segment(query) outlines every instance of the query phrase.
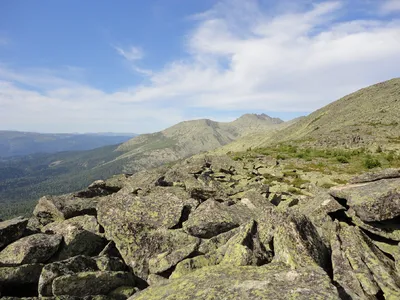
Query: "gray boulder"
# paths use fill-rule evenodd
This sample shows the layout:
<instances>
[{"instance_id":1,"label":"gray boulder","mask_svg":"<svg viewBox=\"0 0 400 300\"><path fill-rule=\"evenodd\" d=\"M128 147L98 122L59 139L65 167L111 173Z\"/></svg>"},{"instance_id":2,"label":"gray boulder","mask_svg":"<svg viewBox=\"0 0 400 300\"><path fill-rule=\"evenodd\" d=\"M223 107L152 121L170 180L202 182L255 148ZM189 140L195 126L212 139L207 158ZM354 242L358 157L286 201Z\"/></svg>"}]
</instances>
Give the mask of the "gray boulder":
<instances>
[{"instance_id":1,"label":"gray boulder","mask_svg":"<svg viewBox=\"0 0 400 300\"><path fill-rule=\"evenodd\" d=\"M188 233L194 236L202 238L210 238L239 226L249 220L250 220L253 215L252 211L245 205L239 205L228 206L211 199L202 203L189 217L187 221L183 223L183 229Z\"/></svg>"},{"instance_id":2,"label":"gray boulder","mask_svg":"<svg viewBox=\"0 0 400 300\"><path fill-rule=\"evenodd\" d=\"M63 260L78 255L89 255L87 256L97 255L105 247L105 239L101 236L100 231L99 224L94 216L85 215L83 216L79 216L60 222L54 222L47 225L42 228L42 232L47 233L51 233L61 235L63 236L63 240L60 251L57 255L57 260Z\"/></svg>"},{"instance_id":3,"label":"gray boulder","mask_svg":"<svg viewBox=\"0 0 400 300\"><path fill-rule=\"evenodd\" d=\"M0 267L0 294L4 296L14 296L25 297L35 295L37 294L37 288L40 276L43 266L42 264L29 264L25 265L9 267Z\"/></svg>"},{"instance_id":4,"label":"gray boulder","mask_svg":"<svg viewBox=\"0 0 400 300\"><path fill-rule=\"evenodd\" d=\"M117 288L123 286L134 286L135 282L131 273L123 272L90 272L84 272L61 276L54 279L52 285L54 296L60 296L64 295L80 297L95 295L106 295L108 294Z\"/></svg>"},{"instance_id":5,"label":"gray boulder","mask_svg":"<svg viewBox=\"0 0 400 300\"><path fill-rule=\"evenodd\" d=\"M39 221L42 225L46 225L50 223L60 221L74 217L82 215L96 215L96 207L99 199L98 197L92 198L81 198L75 197L72 193L67 195L57 196L45 196L39 199L39 201L34 210L33 214Z\"/></svg>"},{"instance_id":6,"label":"gray boulder","mask_svg":"<svg viewBox=\"0 0 400 300\"><path fill-rule=\"evenodd\" d=\"M94 271L99 271L95 260L89 257L83 256L77 256L66 260L52 263L45 266L41 272L38 287L38 291L40 296L53 296L52 285L54 279L61 276L69 274L74 274L79 272Z\"/></svg>"},{"instance_id":7,"label":"gray boulder","mask_svg":"<svg viewBox=\"0 0 400 300\"><path fill-rule=\"evenodd\" d=\"M198 239L187 234L180 229L182 218L187 210L190 210L197 205L197 202L189 198L186 192L180 188L172 187L156 187L151 195L137 196L121 192L109 196L100 203L98 209L98 221L104 228L106 238L114 242L126 264L132 268L136 275L145 280L149 274L149 260L153 257L154 268L158 270L163 269L160 264L167 263L172 264L186 253L193 251L193 245L198 243Z\"/></svg>"},{"instance_id":8,"label":"gray boulder","mask_svg":"<svg viewBox=\"0 0 400 300\"><path fill-rule=\"evenodd\" d=\"M22 217L18 217L13 219L5 221L0 222L0 249L14 241L20 238L24 233L24 231L28 223L28 219L20 218Z\"/></svg>"},{"instance_id":9,"label":"gray boulder","mask_svg":"<svg viewBox=\"0 0 400 300\"><path fill-rule=\"evenodd\" d=\"M40 234L35 234L30 236L25 237L9 245L4 249L0 253L0 265L18 265L25 264L44 263L48 261L57 251L61 242L62 237L58 235Z\"/></svg>"},{"instance_id":10,"label":"gray boulder","mask_svg":"<svg viewBox=\"0 0 400 300\"><path fill-rule=\"evenodd\" d=\"M44 296L54 296L52 284L55 279L61 276L74 274L83 272L110 271L125 271L126 267L121 260L117 258L101 256L92 258L90 257L80 255L69 259L49 264L46 265L40 275L38 287L39 295L43 297Z\"/></svg>"}]
</instances>

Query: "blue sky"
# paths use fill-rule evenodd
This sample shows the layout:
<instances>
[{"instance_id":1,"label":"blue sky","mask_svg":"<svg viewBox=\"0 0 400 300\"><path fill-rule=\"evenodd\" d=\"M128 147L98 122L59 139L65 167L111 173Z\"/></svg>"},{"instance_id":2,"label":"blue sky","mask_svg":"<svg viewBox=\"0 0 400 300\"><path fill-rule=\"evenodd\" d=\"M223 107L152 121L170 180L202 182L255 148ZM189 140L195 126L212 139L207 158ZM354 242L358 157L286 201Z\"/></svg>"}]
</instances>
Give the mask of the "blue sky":
<instances>
[{"instance_id":1,"label":"blue sky","mask_svg":"<svg viewBox=\"0 0 400 300\"><path fill-rule=\"evenodd\" d=\"M48 132L95 132L106 131L142 133L156 131L187 119L208 118L223 121L230 121L244 113L264 113L287 120L310 112L364 86L399 76L400 67L400 0L360 0L336 1L208 0L98 1L92 0L26 1L0 1L0 129Z\"/></svg>"}]
</instances>

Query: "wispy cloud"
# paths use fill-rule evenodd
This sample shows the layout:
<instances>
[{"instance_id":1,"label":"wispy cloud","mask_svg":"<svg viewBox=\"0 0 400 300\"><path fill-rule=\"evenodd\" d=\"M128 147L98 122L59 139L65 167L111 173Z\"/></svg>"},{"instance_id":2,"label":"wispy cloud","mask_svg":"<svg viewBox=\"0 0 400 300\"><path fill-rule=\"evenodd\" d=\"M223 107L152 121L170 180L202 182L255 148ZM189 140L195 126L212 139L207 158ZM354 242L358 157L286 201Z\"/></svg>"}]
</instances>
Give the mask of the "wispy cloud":
<instances>
[{"instance_id":1,"label":"wispy cloud","mask_svg":"<svg viewBox=\"0 0 400 300\"><path fill-rule=\"evenodd\" d=\"M120 55L129 61L134 61L141 60L144 56L143 50L141 48L133 46L131 46L126 49L124 49L120 47L114 46L114 48L117 52Z\"/></svg>"},{"instance_id":2,"label":"wispy cloud","mask_svg":"<svg viewBox=\"0 0 400 300\"><path fill-rule=\"evenodd\" d=\"M383 2L381 7L381 11L384 13L389 13L400 12L400 1L398 0L388 0L384 1L381 2Z\"/></svg>"},{"instance_id":3,"label":"wispy cloud","mask_svg":"<svg viewBox=\"0 0 400 300\"><path fill-rule=\"evenodd\" d=\"M137 64L138 61L143 59L144 57L144 52L141 48L133 46L131 46L125 49L122 48L117 46L113 46L117 53L124 58L129 62L132 68L132 70L142 75L146 76L150 76L154 73L151 70L144 68L139 67Z\"/></svg>"}]
</instances>

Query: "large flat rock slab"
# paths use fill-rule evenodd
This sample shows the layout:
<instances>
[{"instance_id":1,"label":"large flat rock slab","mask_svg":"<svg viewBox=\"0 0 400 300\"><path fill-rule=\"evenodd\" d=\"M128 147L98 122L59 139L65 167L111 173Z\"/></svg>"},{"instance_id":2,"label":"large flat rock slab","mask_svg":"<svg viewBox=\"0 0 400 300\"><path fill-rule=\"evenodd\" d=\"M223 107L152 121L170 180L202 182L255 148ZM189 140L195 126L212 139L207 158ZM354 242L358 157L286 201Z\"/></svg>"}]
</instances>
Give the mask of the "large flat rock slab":
<instances>
[{"instance_id":1,"label":"large flat rock slab","mask_svg":"<svg viewBox=\"0 0 400 300\"><path fill-rule=\"evenodd\" d=\"M355 184L331 188L329 192L334 197L345 200L347 205L353 209L359 218L365 222L382 221L394 218L400 216L400 178L394 179L385 179L368 183Z\"/></svg>"},{"instance_id":2,"label":"large flat rock slab","mask_svg":"<svg viewBox=\"0 0 400 300\"><path fill-rule=\"evenodd\" d=\"M331 283L328 275L318 268L303 268L294 270L282 264L270 264L262 267L247 266L241 267L233 266L220 266L206 267L180 278L167 281L157 285L151 286L145 290L132 296L129 300L165 300L180 299L184 300L195 299L241 299L245 300L270 299L302 299L306 300L313 299L340 299L336 289Z\"/></svg>"}]
</instances>

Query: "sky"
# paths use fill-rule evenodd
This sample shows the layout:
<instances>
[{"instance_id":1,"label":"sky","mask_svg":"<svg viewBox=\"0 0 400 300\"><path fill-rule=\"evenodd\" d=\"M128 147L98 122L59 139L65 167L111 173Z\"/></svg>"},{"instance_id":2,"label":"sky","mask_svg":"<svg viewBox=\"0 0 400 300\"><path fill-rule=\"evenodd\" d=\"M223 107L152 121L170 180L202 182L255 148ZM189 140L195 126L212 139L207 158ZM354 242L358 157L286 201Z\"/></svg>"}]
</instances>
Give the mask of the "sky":
<instances>
[{"instance_id":1,"label":"sky","mask_svg":"<svg viewBox=\"0 0 400 300\"><path fill-rule=\"evenodd\" d=\"M184 120L208 118L218 121L231 121L245 113L263 113L286 120L305 115L363 87L400 76L400 0L349 0L327 1L295 0L149 0L145 1L131 0L108 1L104 0L34 0L0 1L0 129L43 132L129 132L142 133L158 131Z\"/></svg>"}]
</instances>

